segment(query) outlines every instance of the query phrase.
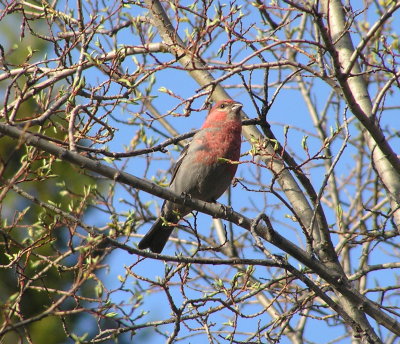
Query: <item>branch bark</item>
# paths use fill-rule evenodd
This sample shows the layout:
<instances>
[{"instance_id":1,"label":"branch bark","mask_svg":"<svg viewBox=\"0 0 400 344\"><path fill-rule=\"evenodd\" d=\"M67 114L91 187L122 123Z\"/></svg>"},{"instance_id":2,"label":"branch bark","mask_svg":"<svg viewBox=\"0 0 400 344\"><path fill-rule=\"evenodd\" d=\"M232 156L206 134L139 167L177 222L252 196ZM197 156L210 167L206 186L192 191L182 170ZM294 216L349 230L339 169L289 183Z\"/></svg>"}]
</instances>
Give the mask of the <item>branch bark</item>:
<instances>
[{"instance_id":1,"label":"branch bark","mask_svg":"<svg viewBox=\"0 0 400 344\"><path fill-rule=\"evenodd\" d=\"M0 123L0 132L19 141L20 143L34 146L57 157L73 164L104 176L118 182L126 184L167 200L186 205L194 209L214 217L222 218L250 231L254 221L242 215L219 204L209 203L175 194L174 192L167 188L163 188L148 181L110 167L53 144L32 134L6 124ZM342 275L331 269L311 255L276 232L266 226L259 223L255 229L256 234L282 250L312 270L331 285L343 296L348 300L352 300L352 306L359 311L363 311L389 330L400 336L400 324L381 310L378 305L371 301L354 289L348 281ZM375 342L381 342L377 338ZM364 325L362 328L365 331Z\"/></svg>"},{"instance_id":2,"label":"branch bark","mask_svg":"<svg viewBox=\"0 0 400 344\"><path fill-rule=\"evenodd\" d=\"M374 166L383 184L387 190L391 200L391 207L395 210L394 217L398 230L400 230L400 161L390 145L387 141L372 110L372 103L357 57L359 52L354 49L351 37L348 31L343 6L340 0L324 0L322 3L324 12L327 16L328 24L327 29L322 22L322 16L318 14L316 16L317 22L323 38L334 63L336 76L341 87L345 100L352 112L362 124L365 129L364 136L371 152ZM382 16L385 20L394 13L394 11L400 8L399 4L395 4L387 10L387 15Z\"/></svg>"},{"instance_id":3,"label":"branch bark","mask_svg":"<svg viewBox=\"0 0 400 344\"><path fill-rule=\"evenodd\" d=\"M268 156L262 157L265 163L274 175L299 218L305 229L314 235L316 245L315 249L320 259L331 269L344 276L344 274L338 262L334 248L330 239L327 223L321 207L318 207L318 212L317 221L313 221L314 211L299 185L280 157L275 150L273 145L270 141L265 139L264 135L254 126L246 126L243 130L243 134L250 144L254 145L254 142L261 143L265 145ZM179 61L184 68L190 67L189 74L199 85L208 89L214 101L231 98L222 86L215 83L214 79L210 73L206 70L206 67L199 57L195 56L192 52L185 48L183 42L174 29L172 24L159 1L145 0L145 3L152 17L153 24L157 27L158 31L164 42L179 57ZM244 118L248 118L243 111L242 113Z\"/></svg>"}]
</instances>

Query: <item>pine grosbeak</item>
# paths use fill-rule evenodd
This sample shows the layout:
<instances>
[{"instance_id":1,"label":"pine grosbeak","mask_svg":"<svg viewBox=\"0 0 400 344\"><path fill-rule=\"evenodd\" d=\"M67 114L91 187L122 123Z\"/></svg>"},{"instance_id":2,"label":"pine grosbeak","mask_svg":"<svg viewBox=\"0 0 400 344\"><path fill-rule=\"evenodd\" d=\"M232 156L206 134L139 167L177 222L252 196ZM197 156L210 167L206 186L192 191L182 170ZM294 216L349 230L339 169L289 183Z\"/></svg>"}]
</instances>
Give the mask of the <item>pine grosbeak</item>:
<instances>
[{"instance_id":1,"label":"pine grosbeak","mask_svg":"<svg viewBox=\"0 0 400 344\"><path fill-rule=\"evenodd\" d=\"M202 127L194 136L190 144L185 147L177 161L170 185L171 189L179 194L187 194L194 198L208 202L214 202L224 193L231 183L237 169L237 165L224 160L238 161L240 156L241 136L241 124L240 111L243 104L230 100L218 101L210 111ZM138 244L140 249L150 248L152 252L161 253L171 233L181 218L191 212L190 208L166 200L162 206L161 215L155 222L149 231Z\"/></svg>"}]
</instances>

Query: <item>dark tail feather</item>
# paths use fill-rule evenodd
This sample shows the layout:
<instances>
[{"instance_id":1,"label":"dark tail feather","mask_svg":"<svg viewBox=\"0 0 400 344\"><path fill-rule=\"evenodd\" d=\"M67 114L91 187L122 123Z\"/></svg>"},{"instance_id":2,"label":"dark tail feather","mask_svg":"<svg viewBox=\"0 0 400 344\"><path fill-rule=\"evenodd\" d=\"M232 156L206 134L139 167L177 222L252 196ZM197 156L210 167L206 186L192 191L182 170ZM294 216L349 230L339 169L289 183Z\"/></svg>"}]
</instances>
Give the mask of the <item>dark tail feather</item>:
<instances>
[{"instance_id":1,"label":"dark tail feather","mask_svg":"<svg viewBox=\"0 0 400 344\"><path fill-rule=\"evenodd\" d=\"M158 218L146 235L141 240L138 245L139 249L143 249L150 248L151 251L155 253L161 253L168 240L168 239L172 232L175 227L173 226L167 226L163 225L163 220L160 218Z\"/></svg>"}]
</instances>

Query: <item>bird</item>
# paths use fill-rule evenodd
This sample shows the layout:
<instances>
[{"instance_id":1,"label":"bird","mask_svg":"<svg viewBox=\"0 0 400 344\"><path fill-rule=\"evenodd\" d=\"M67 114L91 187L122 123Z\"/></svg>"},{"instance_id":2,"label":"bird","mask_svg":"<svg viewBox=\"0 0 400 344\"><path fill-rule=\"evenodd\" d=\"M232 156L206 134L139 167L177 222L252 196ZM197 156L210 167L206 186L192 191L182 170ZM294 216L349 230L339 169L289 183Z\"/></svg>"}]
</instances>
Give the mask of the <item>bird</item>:
<instances>
[{"instance_id":1,"label":"bird","mask_svg":"<svg viewBox=\"0 0 400 344\"><path fill-rule=\"evenodd\" d=\"M242 128L241 115L242 104L229 98L217 102L210 110L200 130L194 135L192 140L182 151L175 165L169 187L179 195L188 195L193 198L207 202L215 202L229 187L237 170L241 146L241 132ZM177 223L186 215L194 209L165 200L161 209L160 215L147 233L138 244L139 250L148 248L155 253L161 253Z\"/></svg>"}]
</instances>

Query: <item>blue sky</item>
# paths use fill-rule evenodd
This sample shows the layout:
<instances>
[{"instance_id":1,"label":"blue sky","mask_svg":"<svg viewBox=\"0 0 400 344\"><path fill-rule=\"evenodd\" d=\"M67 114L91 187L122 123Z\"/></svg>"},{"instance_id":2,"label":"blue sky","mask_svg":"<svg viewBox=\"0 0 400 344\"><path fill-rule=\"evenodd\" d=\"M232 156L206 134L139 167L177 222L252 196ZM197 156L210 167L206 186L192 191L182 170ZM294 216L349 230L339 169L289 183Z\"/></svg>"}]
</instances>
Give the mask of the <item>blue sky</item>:
<instances>
[{"instance_id":1,"label":"blue sky","mask_svg":"<svg viewBox=\"0 0 400 344\"><path fill-rule=\"evenodd\" d=\"M288 150L294 153L299 161L307 158L306 152L301 147L301 142L307 134L310 153L316 153L321 147L320 141L312 137L315 132L304 101L299 92L289 87L282 90L277 97L268 115L268 120L274 133L282 143L284 139L284 125L290 125L287 146ZM259 195L247 192L239 185L232 189L232 205L236 211L252 203L264 202L263 196L268 197L267 213L276 219L276 228L283 235L304 248L304 238L295 224L286 217L287 212L271 194ZM193 96L199 87L184 71L173 70L157 74L157 80L151 95L155 97L153 103L161 114L165 114L180 101L171 97L159 90L162 86L172 90L183 99ZM155 174L162 175L167 172L171 163L177 158L179 151L173 147L169 147L169 153L156 153L151 156L157 158L147 167L147 157L136 157L128 162L126 171L136 176L149 178ZM119 287L117 275L125 275L124 267L136 262L137 258L117 249L110 260L110 270L106 277L109 287ZM145 305L150 312L142 321L153 321L169 318L170 310L165 295L162 293L151 295ZM338 336L338 328L326 326L322 321L310 320L305 336L318 343ZM167 117L180 134L200 127L206 115L206 111L191 113L189 117L179 116L173 118ZM132 269L137 273L152 279L163 276L165 267L163 262L147 259ZM340 160L335 170L340 179L344 179L354 163L354 157L359 153L350 145ZM109 148L114 151L123 151L125 145L128 145L133 135L130 127L121 128ZM241 101L244 105L243 109L250 118L255 118L256 112L247 94L242 90L228 89L229 94L236 100ZM328 98L329 86L315 79L316 89L313 95L316 99L318 110L322 111ZM400 118L395 111L386 111L382 118L383 127L388 126L395 128L400 128ZM325 169L314 167L306 170L317 191L318 191L325 173ZM241 332L254 332L258 324L251 319L241 319L238 328ZM237 178L248 178L249 174L257 172L251 164L241 164L238 169ZM161 206L162 200L141 192L140 195L142 202L153 201L152 209L157 209ZM373 254L374 263L385 262L389 259L384 247ZM384 278L394 281L395 276L386 272L377 272L373 274L377 279ZM224 274L225 267L219 268L203 266L198 268L214 271L216 277ZM199 215L199 223L206 228L211 225L211 217ZM130 195L119 186L116 199L129 199ZM182 300L180 290L172 287L174 299L178 305ZM329 223L335 223L335 215L330 208L325 208ZM338 138L331 147L334 155L339 151L342 141ZM193 336L187 343L204 343L204 336ZM350 128L351 138L357 137L358 131L354 126L358 121L352 121ZM159 336L146 339L148 343L162 343L166 340ZM220 323L225 317L229 318L233 315L224 313L215 316L215 323ZM115 301L126 300L127 293L117 293L113 296ZM260 171L267 186L271 177L269 171ZM87 221L100 225L104 223L104 219L97 216ZM262 71L252 76L255 84L262 82ZM260 306L256 304L245 309L250 313L260 311ZM134 37L121 35L120 39L134 45ZM123 112L115 115L122 119L131 119L131 113ZM348 194L342 197L352 197L356 189L348 184L347 189ZM247 250L246 258L261 256L253 250ZM223 83L228 85L240 82L238 78L233 77ZM263 269L257 268L255 275L261 278L266 277ZM167 246L164 254L175 254L174 246ZM358 263L359 251L352 251L355 267ZM117 204L119 210L130 210L127 205L122 202ZM279 249L266 244L272 253L283 254ZM124 61L128 69L135 69L129 58ZM235 235L241 235L245 230L234 227ZM198 291L187 291L189 295L200 297ZM250 147L244 141L242 152L246 152ZM330 124L335 130L336 124L332 114ZM246 49L238 56L236 61L247 54ZM276 73L271 71L270 80L276 79ZM189 334L183 326L181 336ZM223 203L228 202L225 195L219 201ZM387 106L396 99L387 98ZM247 216L256 216L257 212L249 212ZM175 112L182 113L183 108L179 107ZM146 225L139 231L143 234L146 230ZM139 239L132 239L130 243L135 244ZM196 105L202 106L203 97ZM276 89L270 88L270 97ZM347 112L348 119L352 119L352 114ZM136 280L131 278L132 289ZM243 160L250 160L250 156L244 156ZM376 92L371 86L371 96ZM167 324L168 329L172 332L172 326ZM295 267L300 265L296 262L292 261ZM154 125L165 132L164 128ZM349 341L343 340L337 342L344 343ZM281 343L290 343L283 339ZM131 14L136 14L134 7ZM337 240L333 235L334 245ZM221 43L216 41L214 47ZM120 161L121 166L126 161ZM267 322L267 316L262 320ZM171 57L165 56L166 61Z\"/></svg>"},{"instance_id":2,"label":"blue sky","mask_svg":"<svg viewBox=\"0 0 400 344\"><path fill-rule=\"evenodd\" d=\"M284 142L284 126L289 125L287 148L300 162L308 158L302 146L302 142L307 135L310 154L316 153L321 147L320 141L313 137L315 131L305 103L299 91L294 89L295 83L291 83L281 90L268 114L268 120L274 133L280 142ZM304 247L304 238L297 225L287 216L288 212L275 197L268 193L260 193L248 192L238 184L232 191L232 205L235 210L259 207L263 209L266 197L266 213L274 219L275 229L298 245ZM181 102L162 91L162 87L172 90L184 100L195 94L199 87L186 73L175 69L157 73L157 79L151 93L153 104L163 115ZM177 158L180 152L177 147L170 146L167 153L152 153L153 161L148 165L148 156L140 156L128 160L125 170L136 176L150 179L154 175L171 177L168 172L171 165ZM108 288L118 288L120 284L118 276L126 276L126 267L136 262L138 258L118 249L113 252L108 261L110 268L104 275L104 281ZM170 318L170 308L163 293L158 293L147 297L143 310L148 310L149 314L137 322L154 321ZM183 116L183 106L176 109L177 117L166 117L180 134L200 127L206 115L206 110L191 113L188 117ZM121 152L129 145L138 127L119 124L111 120L109 124L118 127L114 140L107 144L111 151ZM326 326L321 320L311 320L305 336L318 343L337 337L338 328ZM164 275L165 267L163 262L147 259L131 268L136 273L152 280ZM355 156L360 153L349 145L334 171L343 182L354 164ZM271 175L267 169L258 170L251 162L245 162L238 167L237 178L249 179L255 174L260 173L266 185L270 185ZM243 103L243 110L251 118L256 118L256 111L247 93L242 89L229 88L228 92L232 98ZM331 88L319 80L313 80L315 86L313 95L319 111L323 111ZM131 210L125 201L131 202L132 195L122 186L117 186L114 206L120 214ZM381 122L383 127L400 128L400 117L397 110L383 112ZM120 107L113 111L114 118L126 121L133 119L140 106L129 105L125 111ZM325 172L324 168L311 166L306 170L317 191L321 185ZM373 252L374 263L393 261L388 247L382 245ZM141 42L127 30L122 30L117 37L118 44L136 45ZM223 267L198 266L197 269L204 269L216 279L220 276L231 276L232 272ZM90 224L102 226L109 220L103 213L91 212L85 220ZM239 319L238 330L245 332L254 332L259 324L253 319ZM106 78L96 70L90 69L85 74L86 80L94 86ZM151 209L155 211L161 206L162 200L140 191L140 201L151 202ZM377 280L386 279L388 284L396 283L394 274L379 271L372 274ZM128 301L131 292L118 291L112 294L112 301L117 302ZM219 324L232 318L233 314L228 312L221 312L213 316L214 323ZM212 220L209 216L198 214L198 226L209 230ZM166 338L157 335L141 339L143 343L164 343ZM179 305L183 301L180 289L174 285L171 289L175 302ZM398 88L394 88L394 94L386 99L386 105L398 105ZM252 74L253 85L262 85L263 71L258 71ZM132 73L136 68L132 58L127 57L122 66ZM351 199L356 191L354 186L348 184L342 198ZM186 289L188 297L200 297L205 290L195 290L192 286ZM245 313L252 314L261 310L260 305L255 303L244 308ZM352 140L358 136L357 120L350 123L350 133ZM263 257L256 249L250 248L245 251L246 258ZM183 341L189 343L205 343L205 335L199 335ZM264 268L257 267L254 275L260 279L269 277ZM329 222L334 225L335 219L334 209L324 208ZM333 155L337 154L343 141L338 138L332 145ZM233 62L238 62L250 53L248 49L243 49L235 58ZM224 81L223 85L240 84L240 79L235 76ZM149 128L145 127L148 136L152 136L160 142L164 140ZM134 278L130 277L126 286L134 290L138 287ZM133 6L129 11L131 15L145 14L143 10ZM225 41L223 35L212 43L215 50ZM175 246L168 245L163 253L171 255L175 254ZM336 128L334 113L329 112L329 126ZM360 252L355 249L352 253L355 267L358 263ZM275 254L285 254L278 249L266 243L269 250ZM270 82L277 80L278 75L276 71L270 70ZM245 231L235 226L234 231L236 237L242 235ZM242 153L246 153L251 147L243 140ZM256 14L246 18L247 22L258 21ZM203 106L204 97L194 103L199 109ZM258 213L253 209L245 214L250 217L255 217ZM172 56L157 54L158 58L168 61ZM353 9L363 6L360 1L353 1ZM114 84L109 93L119 93L119 88ZM399 137L393 141L394 149L400 147ZM144 234L151 224L140 227L140 233ZM190 333L183 325L180 337ZM265 57L270 61L274 61L275 57L265 52ZM115 163L120 167L127 163L124 159ZM226 204L228 199L225 194L219 201ZM152 126L166 133L155 121ZM134 245L138 242L138 238L132 238L129 244ZM242 161L251 161L250 155L244 155ZM376 14L367 11L367 17L375 18ZM269 97L275 92L276 88L270 86ZM266 315L262 319L263 324L271 320ZM150 123L150 118L145 114L139 114L146 120ZM376 92L372 85L370 91L372 98ZM295 267L300 267L297 261L290 260ZM360 37L353 35L356 45ZM185 26L183 22L180 34L184 33ZM347 117L351 120L352 114L347 111ZM173 325L165 325L171 332ZM249 74L245 72L245 78L249 81ZM374 299L380 295L367 295ZM398 15L394 20L400 25ZM333 235L334 245L338 240ZM192 321L191 326L197 326L196 322ZM157 35L153 41L160 41ZM192 240L194 236L184 235ZM179 281L176 275L172 281ZM290 343L286 339L280 343ZM344 113L343 103L340 112ZM82 326L82 331L86 330L86 326ZM246 339L246 333L240 339ZM344 340L337 343L348 343Z\"/></svg>"}]
</instances>

